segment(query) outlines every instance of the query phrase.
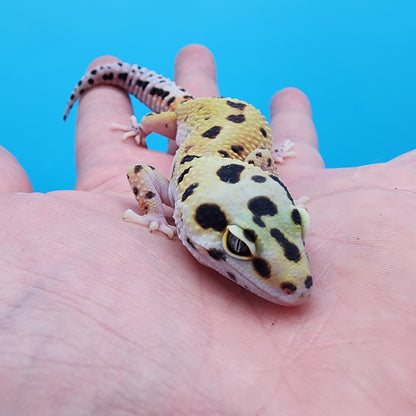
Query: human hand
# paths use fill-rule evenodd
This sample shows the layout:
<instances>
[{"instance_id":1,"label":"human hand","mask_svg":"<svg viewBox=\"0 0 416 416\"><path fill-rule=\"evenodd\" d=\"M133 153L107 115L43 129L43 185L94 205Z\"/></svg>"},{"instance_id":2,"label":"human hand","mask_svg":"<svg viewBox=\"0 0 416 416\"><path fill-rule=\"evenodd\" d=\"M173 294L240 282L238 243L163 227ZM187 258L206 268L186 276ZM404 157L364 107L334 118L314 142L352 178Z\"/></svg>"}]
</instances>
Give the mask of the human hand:
<instances>
[{"instance_id":1,"label":"human hand","mask_svg":"<svg viewBox=\"0 0 416 416\"><path fill-rule=\"evenodd\" d=\"M137 147L133 141L121 143L119 132L108 129L111 122L128 123L132 110L127 95L116 87L100 86L86 92L79 105L76 136L77 190L34 194L24 172L6 151L0 153L1 224L0 235L0 415L125 415L188 415L197 414L286 415L315 414L365 415L414 414L416 403L415 324L416 208L415 189L416 154L415 150L388 163L357 168L325 170L319 154L308 102L303 93L291 88L277 93L271 102L271 123L275 140L282 142L288 138L295 142L297 157L280 166L280 175L296 198L308 194L311 229L306 241L314 279L314 292L308 303L291 309L266 302L196 262L178 240L171 241L159 233L149 234L148 229L120 220L125 208L136 208L124 173L130 164L141 161L155 166L168 176L173 156ZM206 49L194 45L181 50L176 63L176 81L195 95L217 95L214 60ZM102 58L92 65L110 61Z\"/></svg>"}]
</instances>

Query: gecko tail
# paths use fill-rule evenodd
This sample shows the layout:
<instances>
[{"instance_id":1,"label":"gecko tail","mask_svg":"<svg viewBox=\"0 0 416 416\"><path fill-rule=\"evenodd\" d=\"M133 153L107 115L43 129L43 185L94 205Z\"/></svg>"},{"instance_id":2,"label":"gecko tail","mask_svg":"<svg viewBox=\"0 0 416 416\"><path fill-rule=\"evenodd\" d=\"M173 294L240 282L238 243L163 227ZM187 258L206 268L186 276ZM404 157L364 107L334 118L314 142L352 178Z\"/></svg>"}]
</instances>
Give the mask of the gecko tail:
<instances>
[{"instance_id":1,"label":"gecko tail","mask_svg":"<svg viewBox=\"0 0 416 416\"><path fill-rule=\"evenodd\" d=\"M63 120L65 121L76 101L88 90L97 85L109 85L116 86L133 95L154 112L162 112L171 110L180 102L194 98L187 91L179 86L174 82L146 68L137 65L121 62L101 65L89 71L83 76L74 89L69 99L64 113Z\"/></svg>"}]
</instances>

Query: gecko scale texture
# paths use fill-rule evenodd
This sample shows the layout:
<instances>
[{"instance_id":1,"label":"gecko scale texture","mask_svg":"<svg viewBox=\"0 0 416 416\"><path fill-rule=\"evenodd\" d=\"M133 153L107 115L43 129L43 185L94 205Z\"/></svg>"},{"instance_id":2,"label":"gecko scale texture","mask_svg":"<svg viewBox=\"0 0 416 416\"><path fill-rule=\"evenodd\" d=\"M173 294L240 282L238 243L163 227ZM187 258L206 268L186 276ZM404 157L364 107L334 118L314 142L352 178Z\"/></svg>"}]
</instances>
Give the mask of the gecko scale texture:
<instances>
[{"instance_id":1,"label":"gecko scale texture","mask_svg":"<svg viewBox=\"0 0 416 416\"><path fill-rule=\"evenodd\" d=\"M112 125L125 132L124 138L133 137L139 145L143 145L148 134L155 132L176 140L178 147L173 163L170 181L154 168L145 164L135 164L127 172L128 179L141 211L141 215L129 210L124 214L124 218L164 233L172 239L176 232L180 240L198 261L259 296L276 304L293 305L303 303L311 294L312 280L304 242L309 223L309 215L303 207L296 204L278 175L275 162L281 163L284 157L293 156L290 142L279 149L273 149L270 127L259 111L243 101L229 98L195 98L167 78L139 66L119 62L98 67L85 74L72 93L64 115L65 120L74 103L88 89L101 84L115 85L134 95L154 112L144 117L139 124L132 115L132 126ZM175 226L168 224L164 212L164 204L173 207Z\"/></svg>"}]
</instances>

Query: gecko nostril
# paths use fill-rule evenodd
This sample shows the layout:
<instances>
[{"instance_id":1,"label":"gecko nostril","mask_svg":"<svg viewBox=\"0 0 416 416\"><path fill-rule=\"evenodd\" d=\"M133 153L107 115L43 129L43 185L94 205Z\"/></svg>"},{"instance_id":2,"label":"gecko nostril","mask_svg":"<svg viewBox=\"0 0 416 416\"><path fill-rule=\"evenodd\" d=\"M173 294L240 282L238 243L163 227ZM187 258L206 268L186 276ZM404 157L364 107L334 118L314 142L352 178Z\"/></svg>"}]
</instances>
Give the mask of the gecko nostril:
<instances>
[{"instance_id":1,"label":"gecko nostril","mask_svg":"<svg viewBox=\"0 0 416 416\"><path fill-rule=\"evenodd\" d=\"M281 288L285 293L289 295L294 293L297 289L297 288L293 283L289 282L282 282L280 286Z\"/></svg>"}]
</instances>

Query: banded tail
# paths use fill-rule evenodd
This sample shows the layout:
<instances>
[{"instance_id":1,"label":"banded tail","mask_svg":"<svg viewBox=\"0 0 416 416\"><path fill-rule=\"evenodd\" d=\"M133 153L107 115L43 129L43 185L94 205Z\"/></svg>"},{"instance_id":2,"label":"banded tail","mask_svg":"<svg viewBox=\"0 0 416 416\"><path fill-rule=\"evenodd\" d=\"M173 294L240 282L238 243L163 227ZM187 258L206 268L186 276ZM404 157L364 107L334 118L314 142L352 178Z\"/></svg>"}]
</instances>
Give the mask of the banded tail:
<instances>
[{"instance_id":1,"label":"banded tail","mask_svg":"<svg viewBox=\"0 0 416 416\"><path fill-rule=\"evenodd\" d=\"M71 109L75 103L83 94L87 90L95 86L105 84L119 87L133 95L154 112L162 112L167 111L180 102L193 98L185 90L174 83L173 81L145 68L140 67L135 64L117 62L96 67L85 74L74 89L69 99L65 110L63 119L66 120Z\"/></svg>"}]
</instances>

